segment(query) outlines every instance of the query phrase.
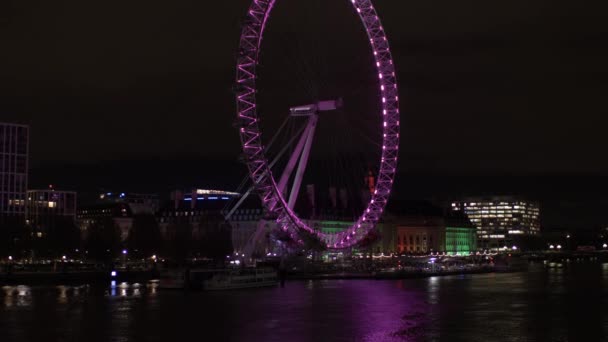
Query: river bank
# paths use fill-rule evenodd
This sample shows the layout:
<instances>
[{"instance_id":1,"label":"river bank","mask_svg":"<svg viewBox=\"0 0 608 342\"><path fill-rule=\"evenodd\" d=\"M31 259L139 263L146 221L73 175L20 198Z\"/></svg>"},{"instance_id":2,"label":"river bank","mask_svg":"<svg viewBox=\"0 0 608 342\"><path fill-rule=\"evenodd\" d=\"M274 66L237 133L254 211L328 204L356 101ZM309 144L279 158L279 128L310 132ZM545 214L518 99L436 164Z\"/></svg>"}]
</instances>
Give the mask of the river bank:
<instances>
[{"instance_id":1,"label":"river bank","mask_svg":"<svg viewBox=\"0 0 608 342\"><path fill-rule=\"evenodd\" d=\"M545 258L537 260L532 258L524 259L517 263L490 265L492 264L460 266L428 268L420 268L408 267L402 268L386 267L381 269L365 271L333 270L314 270L289 272L288 280L383 280L404 279L411 279L458 275L518 272L527 270L529 262L543 264L547 267L567 267L570 263L587 262L601 262L606 260L596 257L576 258L564 256L559 259L552 255L551 259ZM61 271L40 270L36 271L26 270L16 270L10 273L4 272L0 273L0 286L7 285L61 285L98 284L107 284L113 280L119 282L141 283L160 278L160 273L155 270L117 270L114 275L108 269L74 270L69 269Z\"/></svg>"},{"instance_id":2,"label":"river bank","mask_svg":"<svg viewBox=\"0 0 608 342\"><path fill-rule=\"evenodd\" d=\"M158 272L150 271L117 271L114 276L108 271L73 271L71 272L17 272L0 274L0 285L13 285L22 284L27 285L78 284L107 283L113 280L121 282L146 282L150 280L158 278Z\"/></svg>"},{"instance_id":3,"label":"river bank","mask_svg":"<svg viewBox=\"0 0 608 342\"><path fill-rule=\"evenodd\" d=\"M521 269L509 268L483 267L484 268L472 269L468 269L441 271L412 271L408 270L404 271L397 270L393 271L382 271L367 273L351 273L347 272L333 273L324 273L316 274L312 273L302 274L289 274L289 280L345 280L368 279L384 280L401 279L412 279L454 275L479 274L499 272L510 272L521 271Z\"/></svg>"},{"instance_id":4,"label":"river bank","mask_svg":"<svg viewBox=\"0 0 608 342\"><path fill-rule=\"evenodd\" d=\"M0 285L52 285L61 284L65 285L76 284L89 284L108 283L113 280L120 282L141 283L159 278L158 272L148 271L143 271L117 272L114 277L110 272L102 271L81 271L77 272L18 272L10 274L0 274ZM390 279L410 279L465 274L477 274L497 272L503 272L506 270L499 270L495 268L482 268L484 269L444 271L437 272L415 271L383 271L368 273L351 273L347 272L333 273L309 273L303 274L293 273L288 276L288 280L338 280L375 279L379 280Z\"/></svg>"}]
</instances>

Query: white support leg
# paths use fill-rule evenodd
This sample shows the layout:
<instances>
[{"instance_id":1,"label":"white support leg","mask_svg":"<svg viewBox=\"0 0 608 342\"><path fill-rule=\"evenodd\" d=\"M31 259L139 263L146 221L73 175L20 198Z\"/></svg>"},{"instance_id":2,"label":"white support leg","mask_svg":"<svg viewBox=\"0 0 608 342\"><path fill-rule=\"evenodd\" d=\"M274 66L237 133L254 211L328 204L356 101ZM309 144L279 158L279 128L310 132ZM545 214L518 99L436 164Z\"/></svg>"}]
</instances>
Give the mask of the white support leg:
<instances>
[{"instance_id":1,"label":"white support leg","mask_svg":"<svg viewBox=\"0 0 608 342\"><path fill-rule=\"evenodd\" d=\"M301 185L310 154L311 149L318 120L318 115L314 114L316 115L311 116L309 123L310 129L306 137L306 143L300 159L300 160L290 195L288 203L288 208L293 209L298 196Z\"/></svg>"},{"instance_id":2,"label":"white support leg","mask_svg":"<svg viewBox=\"0 0 608 342\"><path fill-rule=\"evenodd\" d=\"M287 183L293 172L297 162L301 155L305 147L308 137L313 126L313 116L308 121L307 125L286 167L282 174L282 175L278 184L279 193L283 194L286 187Z\"/></svg>"}]
</instances>

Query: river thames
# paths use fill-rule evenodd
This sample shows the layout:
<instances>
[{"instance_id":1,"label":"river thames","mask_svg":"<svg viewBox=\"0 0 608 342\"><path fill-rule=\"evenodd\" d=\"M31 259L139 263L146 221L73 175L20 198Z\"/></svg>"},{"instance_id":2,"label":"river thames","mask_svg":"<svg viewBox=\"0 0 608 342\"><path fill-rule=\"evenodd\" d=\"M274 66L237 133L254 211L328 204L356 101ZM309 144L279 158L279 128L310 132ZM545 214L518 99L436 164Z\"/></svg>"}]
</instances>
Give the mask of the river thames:
<instances>
[{"instance_id":1,"label":"river thames","mask_svg":"<svg viewBox=\"0 0 608 342\"><path fill-rule=\"evenodd\" d=\"M291 281L285 287L211 293L162 291L154 284L127 284L79 286L4 286L0 295L0 330L4 341L319 341L605 341L608 333L608 264L573 262L560 269L534 265L529 272L498 274L485 274L384 281L368 280Z\"/></svg>"}]
</instances>

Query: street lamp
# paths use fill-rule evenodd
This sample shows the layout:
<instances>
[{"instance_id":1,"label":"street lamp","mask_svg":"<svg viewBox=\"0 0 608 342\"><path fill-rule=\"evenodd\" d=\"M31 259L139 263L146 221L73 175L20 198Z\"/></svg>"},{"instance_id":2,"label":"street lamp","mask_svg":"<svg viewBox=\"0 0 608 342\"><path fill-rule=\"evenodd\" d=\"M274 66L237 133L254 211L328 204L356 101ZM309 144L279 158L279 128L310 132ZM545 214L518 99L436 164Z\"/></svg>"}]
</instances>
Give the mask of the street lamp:
<instances>
[{"instance_id":1,"label":"street lamp","mask_svg":"<svg viewBox=\"0 0 608 342\"><path fill-rule=\"evenodd\" d=\"M603 246L604 249L608 248L608 244L604 243Z\"/></svg>"},{"instance_id":2,"label":"street lamp","mask_svg":"<svg viewBox=\"0 0 608 342\"><path fill-rule=\"evenodd\" d=\"M122 252L122 261L123 267L126 267L127 259L127 249L123 249Z\"/></svg>"},{"instance_id":3,"label":"street lamp","mask_svg":"<svg viewBox=\"0 0 608 342\"><path fill-rule=\"evenodd\" d=\"M11 261L13 260L13 257L12 256L8 256L8 260Z\"/></svg>"},{"instance_id":4,"label":"street lamp","mask_svg":"<svg viewBox=\"0 0 608 342\"><path fill-rule=\"evenodd\" d=\"M517 246L513 246L512 249L514 251L516 251L518 249Z\"/></svg>"}]
</instances>

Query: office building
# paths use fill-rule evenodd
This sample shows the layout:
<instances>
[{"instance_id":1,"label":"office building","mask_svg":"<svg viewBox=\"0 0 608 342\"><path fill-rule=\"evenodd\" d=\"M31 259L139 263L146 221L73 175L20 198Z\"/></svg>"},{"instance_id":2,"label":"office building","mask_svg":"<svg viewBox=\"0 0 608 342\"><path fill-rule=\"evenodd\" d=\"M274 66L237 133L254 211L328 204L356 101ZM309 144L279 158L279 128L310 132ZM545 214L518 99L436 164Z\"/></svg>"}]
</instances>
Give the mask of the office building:
<instances>
[{"instance_id":1,"label":"office building","mask_svg":"<svg viewBox=\"0 0 608 342\"><path fill-rule=\"evenodd\" d=\"M535 236L540 234L540 211L538 203L522 199L511 197L492 197L488 198L470 198L462 201L452 202L451 207L452 211L461 212L466 215L477 230L477 244L479 248L488 249L497 249L506 247L511 248L516 238L523 235L533 235Z\"/></svg>"},{"instance_id":2,"label":"office building","mask_svg":"<svg viewBox=\"0 0 608 342\"><path fill-rule=\"evenodd\" d=\"M26 194L28 182L29 126L5 123L0 123L0 220L7 222L24 222L26 209Z\"/></svg>"},{"instance_id":3,"label":"office building","mask_svg":"<svg viewBox=\"0 0 608 342\"><path fill-rule=\"evenodd\" d=\"M26 222L39 233L41 234L60 222L63 224L75 224L76 214L77 193L68 191L57 191L50 188L45 190L27 190L27 199Z\"/></svg>"},{"instance_id":4,"label":"office building","mask_svg":"<svg viewBox=\"0 0 608 342\"><path fill-rule=\"evenodd\" d=\"M189 224L192 228L192 237L196 239L204 235L208 225L220 224L226 221L228 205L232 201L239 198L241 194L220 190L195 189L188 191L175 191L171 193L171 204L161 209L157 215L163 237L170 238L175 234L175 230L179 224ZM230 220L234 222L257 221L262 215L262 209L251 209L243 206L234 212Z\"/></svg>"},{"instance_id":5,"label":"office building","mask_svg":"<svg viewBox=\"0 0 608 342\"><path fill-rule=\"evenodd\" d=\"M124 192L106 192L99 194L98 203L121 203L128 204L131 210L135 214L156 214L160 207L160 200L158 194L147 194Z\"/></svg>"},{"instance_id":6,"label":"office building","mask_svg":"<svg viewBox=\"0 0 608 342\"><path fill-rule=\"evenodd\" d=\"M121 241L126 241L133 225L133 219L135 214L131 208L131 204L125 203L110 202L106 203L100 203L92 205L79 207L77 211L77 225L80 229L84 239L88 236L90 230L97 225L104 226L109 225L115 228L119 231Z\"/></svg>"}]
</instances>

